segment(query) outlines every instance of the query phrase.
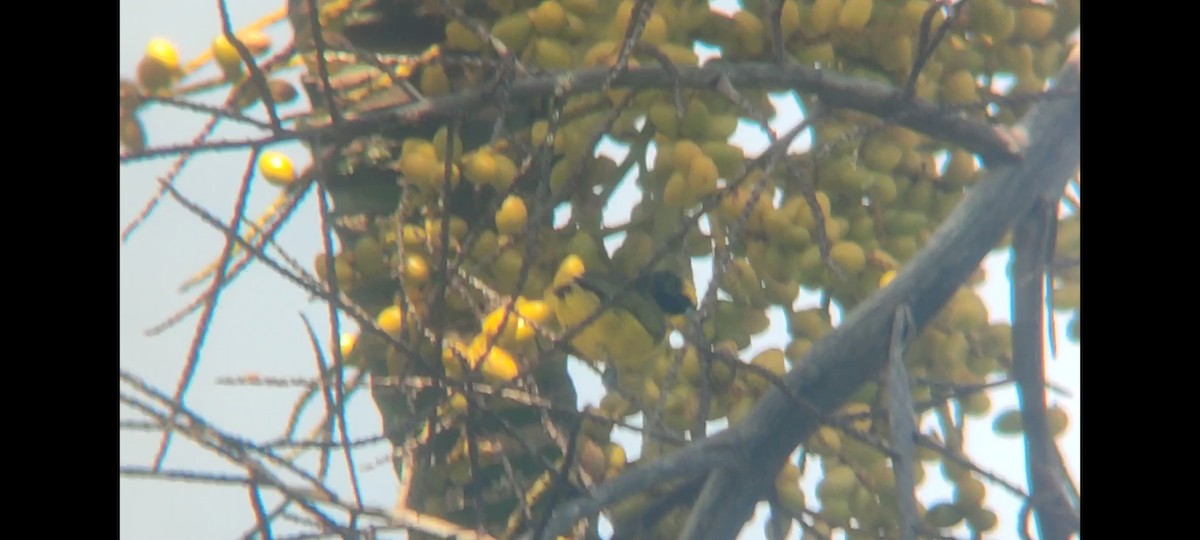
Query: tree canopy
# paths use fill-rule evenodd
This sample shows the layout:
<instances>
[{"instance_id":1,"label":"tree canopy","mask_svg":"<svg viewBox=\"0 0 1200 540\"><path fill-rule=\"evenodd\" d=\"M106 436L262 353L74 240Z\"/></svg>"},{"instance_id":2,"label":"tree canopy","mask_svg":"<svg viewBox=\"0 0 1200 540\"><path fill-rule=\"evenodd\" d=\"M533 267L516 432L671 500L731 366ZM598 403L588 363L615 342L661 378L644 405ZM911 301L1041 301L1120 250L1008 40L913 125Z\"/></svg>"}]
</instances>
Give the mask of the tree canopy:
<instances>
[{"instance_id":1,"label":"tree canopy","mask_svg":"<svg viewBox=\"0 0 1200 540\"><path fill-rule=\"evenodd\" d=\"M994 0L746 0L729 11L700 0L288 0L286 7L237 29L220 3L224 31L195 60L185 63L169 39L153 39L134 73L121 75L121 165L167 156L176 162L160 181L159 198L176 202L225 235L225 248L188 284L205 289L155 332L200 317L175 390L159 390L122 364L122 405L152 422L126 426L163 433L153 464L122 464L123 476L179 477L161 466L173 438L186 438L246 470L246 477L223 480L251 486L255 534L270 538L288 511L303 514L311 535L357 537L402 530L421 538L596 538L602 516L617 538L734 538L762 500L770 504L767 537L846 538L988 537L999 523L985 486L1018 494L1042 539L1067 538L1079 529L1079 494L1055 443L1068 417L1047 402L1043 350L1053 310L1072 312L1068 335L1079 340L1079 3ZM287 425L294 453L283 455L209 424L184 402L223 291L251 266L260 264L329 307L326 337L305 318L318 369ZM367 507L358 492L334 493L323 484L330 454L355 469L344 404L360 391L369 394L380 416L399 495L394 509ZM177 173L197 154L240 149L248 155L243 179L223 179L238 196L232 216L220 217L176 186ZM997 431L1025 437L1027 485L1000 478L964 454L965 421L990 417ZM1012 323L995 322L978 294L981 260L997 248L1011 250ZM306 196L320 207L322 255L298 264L273 242ZM154 105L193 111L213 119L192 141L156 145L143 120ZM954 500L928 505L914 492L933 465L954 487ZM603 398L582 408L571 363L598 373ZM246 206L249 185L263 180L279 189L275 204L255 218ZM296 420L308 406L322 407L320 427L310 439L295 433ZM773 127L779 95L794 99L803 113L783 129ZM987 392L1016 384L1020 408L994 411ZM765 151L749 154L735 133L757 128L768 139ZM272 145L302 142L312 160L302 167ZM242 138L211 137L217 123L242 125L256 133ZM773 328L788 340L751 353L751 343ZM259 489L284 495L279 508L265 508ZM298 458L305 451L323 456L319 474ZM155 201L122 234L146 226ZM283 44L263 32L280 27L294 38ZM815 492L801 488L801 477L820 474ZM613 430L639 433L636 449Z\"/></svg>"}]
</instances>

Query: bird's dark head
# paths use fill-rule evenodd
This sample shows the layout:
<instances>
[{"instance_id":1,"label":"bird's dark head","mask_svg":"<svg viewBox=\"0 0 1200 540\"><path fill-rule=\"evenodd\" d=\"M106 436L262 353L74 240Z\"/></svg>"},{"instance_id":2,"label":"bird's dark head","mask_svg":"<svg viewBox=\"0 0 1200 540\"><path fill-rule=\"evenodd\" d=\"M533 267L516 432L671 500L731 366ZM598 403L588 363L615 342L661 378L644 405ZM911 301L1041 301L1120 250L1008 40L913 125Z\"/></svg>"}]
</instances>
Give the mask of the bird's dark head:
<instances>
[{"instance_id":1,"label":"bird's dark head","mask_svg":"<svg viewBox=\"0 0 1200 540\"><path fill-rule=\"evenodd\" d=\"M692 297L687 294L683 280L675 273L668 271L655 271L644 277L645 287L648 294L664 313L671 315L683 314L689 309L695 309L695 302Z\"/></svg>"}]
</instances>

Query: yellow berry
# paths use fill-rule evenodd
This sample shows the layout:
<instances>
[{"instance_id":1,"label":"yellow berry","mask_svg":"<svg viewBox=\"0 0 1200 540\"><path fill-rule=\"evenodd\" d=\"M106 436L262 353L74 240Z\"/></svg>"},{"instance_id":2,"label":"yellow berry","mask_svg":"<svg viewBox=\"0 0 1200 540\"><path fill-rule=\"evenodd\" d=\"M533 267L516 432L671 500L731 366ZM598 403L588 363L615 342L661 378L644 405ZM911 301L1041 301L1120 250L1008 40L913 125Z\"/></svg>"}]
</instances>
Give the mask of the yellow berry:
<instances>
[{"instance_id":1,"label":"yellow berry","mask_svg":"<svg viewBox=\"0 0 1200 540\"><path fill-rule=\"evenodd\" d=\"M470 52L478 52L484 50L484 44L475 33L475 32L460 22L456 18L447 24L445 30L447 47L452 49Z\"/></svg>"},{"instance_id":2,"label":"yellow berry","mask_svg":"<svg viewBox=\"0 0 1200 540\"><path fill-rule=\"evenodd\" d=\"M228 78L238 73L242 65L242 61L237 50L229 40L223 35L219 35L214 40L211 46L212 53L216 62Z\"/></svg>"},{"instance_id":3,"label":"yellow berry","mask_svg":"<svg viewBox=\"0 0 1200 540\"><path fill-rule=\"evenodd\" d=\"M421 72L420 79L420 90L423 95L427 97L435 97L444 95L450 92L449 81L445 71L444 67L438 64L432 64L424 67Z\"/></svg>"},{"instance_id":4,"label":"yellow berry","mask_svg":"<svg viewBox=\"0 0 1200 540\"><path fill-rule=\"evenodd\" d=\"M135 115L131 115L121 118L119 143L124 146L130 151L137 152L144 150L145 146L145 135L140 121Z\"/></svg>"},{"instance_id":5,"label":"yellow berry","mask_svg":"<svg viewBox=\"0 0 1200 540\"><path fill-rule=\"evenodd\" d=\"M786 38L800 28L800 24L801 16L797 0L786 0L783 4L780 19L781 29L784 37Z\"/></svg>"},{"instance_id":6,"label":"yellow berry","mask_svg":"<svg viewBox=\"0 0 1200 540\"><path fill-rule=\"evenodd\" d=\"M258 56L265 52L270 48L271 40L267 34L258 30L249 30L237 34L237 39L243 43L252 55Z\"/></svg>"},{"instance_id":7,"label":"yellow berry","mask_svg":"<svg viewBox=\"0 0 1200 540\"><path fill-rule=\"evenodd\" d=\"M482 149L471 154L464 160L463 167L463 175L470 181L479 185L484 185L491 184L500 176L500 168L495 155L487 149Z\"/></svg>"},{"instance_id":8,"label":"yellow berry","mask_svg":"<svg viewBox=\"0 0 1200 540\"><path fill-rule=\"evenodd\" d=\"M483 374L486 380L495 383L506 383L511 381L519 375L519 365L511 353L496 345L488 347L487 338L483 335L479 335L472 343L470 349L470 363Z\"/></svg>"},{"instance_id":9,"label":"yellow berry","mask_svg":"<svg viewBox=\"0 0 1200 540\"><path fill-rule=\"evenodd\" d=\"M660 13L653 13L647 21L642 34L641 40L651 44L658 45L665 43L668 36L668 26L666 21Z\"/></svg>"},{"instance_id":10,"label":"yellow berry","mask_svg":"<svg viewBox=\"0 0 1200 540\"><path fill-rule=\"evenodd\" d=\"M840 241L831 246L830 251L830 258L844 271L850 274L856 274L860 272L865 268L866 260L866 256L864 250L856 243L848 241Z\"/></svg>"},{"instance_id":11,"label":"yellow berry","mask_svg":"<svg viewBox=\"0 0 1200 540\"><path fill-rule=\"evenodd\" d=\"M1052 7L1031 4L1020 7L1018 15L1018 34L1023 38L1030 41L1039 41L1045 38L1053 28L1055 20L1055 12Z\"/></svg>"},{"instance_id":12,"label":"yellow berry","mask_svg":"<svg viewBox=\"0 0 1200 540\"><path fill-rule=\"evenodd\" d=\"M540 324L545 322L549 319L552 312L549 305L545 302L540 300L530 300L520 295L516 300L515 307L516 311L522 316L535 323Z\"/></svg>"},{"instance_id":13,"label":"yellow berry","mask_svg":"<svg viewBox=\"0 0 1200 540\"><path fill-rule=\"evenodd\" d=\"M839 20L839 15L842 9L842 4L841 0L816 0L813 5L812 10L812 19L811 23L814 29L817 34L827 34L832 28L834 23Z\"/></svg>"},{"instance_id":14,"label":"yellow berry","mask_svg":"<svg viewBox=\"0 0 1200 540\"><path fill-rule=\"evenodd\" d=\"M566 23L566 13L562 5L553 0L546 0L529 12L529 18L537 32L542 35L551 37L557 35Z\"/></svg>"},{"instance_id":15,"label":"yellow berry","mask_svg":"<svg viewBox=\"0 0 1200 540\"><path fill-rule=\"evenodd\" d=\"M291 160L285 155L276 151L265 151L260 156L258 162L259 171L265 180L274 185L283 187L292 184L296 179L296 175L294 167Z\"/></svg>"},{"instance_id":16,"label":"yellow berry","mask_svg":"<svg viewBox=\"0 0 1200 540\"><path fill-rule=\"evenodd\" d=\"M493 184L496 189L501 192L507 192L517 177L518 171L516 164L508 157L502 154L499 154L494 157L496 164L497 171Z\"/></svg>"},{"instance_id":17,"label":"yellow berry","mask_svg":"<svg viewBox=\"0 0 1200 540\"><path fill-rule=\"evenodd\" d=\"M968 70L958 70L947 75L942 79L941 94L942 102L950 105L971 103L977 101L976 91L976 84L974 76Z\"/></svg>"},{"instance_id":18,"label":"yellow berry","mask_svg":"<svg viewBox=\"0 0 1200 540\"><path fill-rule=\"evenodd\" d=\"M567 70L574 66L574 62L573 55L570 48L565 43L554 39L544 38L540 38L534 41L535 53L535 58L539 66L545 69L552 70Z\"/></svg>"},{"instance_id":19,"label":"yellow berry","mask_svg":"<svg viewBox=\"0 0 1200 540\"><path fill-rule=\"evenodd\" d=\"M354 350L360 334L347 332L342 334L339 345L340 351L343 358L349 357Z\"/></svg>"},{"instance_id":20,"label":"yellow berry","mask_svg":"<svg viewBox=\"0 0 1200 540\"><path fill-rule=\"evenodd\" d=\"M707 133L709 121L709 109L701 99L692 99L687 106L685 114L680 128L683 136L695 139L703 139Z\"/></svg>"},{"instance_id":21,"label":"yellow berry","mask_svg":"<svg viewBox=\"0 0 1200 540\"><path fill-rule=\"evenodd\" d=\"M420 285L428 282L430 275L430 269L427 260L423 255L417 254L409 254L404 257L402 269L403 277L408 281L409 285Z\"/></svg>"},{"instance_id":22,"label":"yellow berry","mask_svg":"<svg viewBox=\"0 0 1200 540\"><path fill-rule=\"evenodd\" d=\"M927 511L924 517L924 521L931 526L937 528L950 528L962 521L964 517L962 512L957 506L947 503L940 503L935 505Z\"/></svg>"},{"instance_id":23,"label":"yellow berry","mask_svg":"<svg viewBox=\"0 0 1200 540\"><path fill-rule=\"evenodd\" d=\"M1023 430L1023 422L1019 410L1011 409L998 414L993 423L993 429L997 434L1008 435L1020 434Z\"/></svg>"},{"instance_id":24,"label":"yellow berry","mask_svg":"<svg viewBox=\"0 0 1200 540\"><path fill-rule=\"evenodd\" d=\"M671 175L664 187L663 196L663 201L668 207L679 208L690 206L693 201L693 194L690 190L686 178L681 174L677 172Z\"/></svg>"},{"instance_id":25,"label":"yellow berry","mask_svg":"<svg viewBox=\"0 0 1200 540\"><path fill-rule=\"evenodd\" d=\"M845 30L852 31L860 31L865 27L871 16L872 12L873 4L872 0L846 0L838 17L838 26Z\"/></svg>"},{"instance_id":26,"label":"yellow berry","mask_svg":"<svg viewBox=\"0 0 1200 540\"><path fill-rule=\"evenodd\" d=\"M378 314L376 321L377 325L385 332L394 338L399 338L403 329L404 318L404 314L399 306L394 305L386 308Z\"/></svg>"},{"instance_id":27,"label":"yellow berry","mask_svg":"<svg viewBox=\"0 0 1200 540\"><path fill-rule=\"evenodd\" d=\"M752 56L762 54L765 46L765 30L762 22L757 16L750 12L746 11L737 11L733 16L735 24L736 32L742 52Z\"/></svg>"},{"instance_id":28,"label":"yellow berry","mask_svg":"<svg viewBox=\"0 0 1200 540\"><path fill-rule=\"evenodd\" d=\"M519 232L524 229L526 224L528 215L526 206L524 200L520 197L516 195L509 195L502 203L495 216L495 222L499 233L511 235Z\"/></svg>"},{"instance_id":29,"label":"yellow berry","mask_svg":"<svg viewBox=\"0 0 1200 540\"><path fill-rule=\"evenodd\" d=\"M717 167L711 158L701 155L692 162L687 178L688 190L692 193L698 196L704 196L716 191L718 188L717 182L719 173Z\"/></svg>"},{"instance_id":30,"label":"yellow berry","mask_svg":"<svg viewBox=\"0 0 1200 540\"><path fill-rule=\"evenodd\" d=\"M154 38L148 44L144 56L137 66L137 78L140 85L147 90L161 90L169 87L181 73L181 69L178 52L174 44L164 38Z\"/></svg>"},{"instance_id":31,"label":"yellow berry","mask_svg":"<svg viewBox=\"0 0 1200 540\"><path fill-rule=\"evenodd\" d=\"M1069 421L1068 415L1065 410L1057 406L1053 406L1047 409L1046 414L1047 422L1051 436L1057 437L1066 431Z\"/></svg>"},{"instance_id":32,"label":"yellow berry","mask_svg":"<svg viewBox=\"0 0 1200 540\"><path fill-rule=\"evenodd\" d=\"M896 274L896 270L886 270L882 275L879 280L879 287L881 288L885 287L895 278Z\"/></svg>"},{"instance_id":33,"label":"yellow berry","mask_svg":"<svg viewBox=\"0 0 1200 540\"><path fill-rule=\"evenodd\" d=\"M493 36L498 39L509 48L515 51L523 49L528 42L533 30L533 26L529 16L524 13L513 13L499 19L493 26L491 30Z\"/></svg>"}]
</instances>

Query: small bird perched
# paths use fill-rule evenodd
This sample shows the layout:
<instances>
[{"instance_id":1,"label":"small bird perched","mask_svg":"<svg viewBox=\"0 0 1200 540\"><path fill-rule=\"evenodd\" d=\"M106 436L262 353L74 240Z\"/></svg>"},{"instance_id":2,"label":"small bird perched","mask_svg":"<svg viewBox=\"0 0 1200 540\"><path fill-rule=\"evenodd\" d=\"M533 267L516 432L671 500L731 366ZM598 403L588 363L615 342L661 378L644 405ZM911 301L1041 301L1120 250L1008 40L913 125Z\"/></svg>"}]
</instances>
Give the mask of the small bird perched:
<instances>
[{"instance_id":1,"label":"small bird perched","mask_svg":"<svg viewBox=\"0 0 1200 540\"><path fill-rule=\"evenodd\" d=\"M650 367L665 343L668 315L680 315L695 307L695 303L678 274L667 271L656 271L641 275L632 282L610 274L586 271L580 258L573 255L564 259L555 277L552 292L548 300L564 332L586 321L602 306L611 306L572 339L571 344L586 361L611 363L623 374L641 373Z\"/></svg>"}]
</instances>

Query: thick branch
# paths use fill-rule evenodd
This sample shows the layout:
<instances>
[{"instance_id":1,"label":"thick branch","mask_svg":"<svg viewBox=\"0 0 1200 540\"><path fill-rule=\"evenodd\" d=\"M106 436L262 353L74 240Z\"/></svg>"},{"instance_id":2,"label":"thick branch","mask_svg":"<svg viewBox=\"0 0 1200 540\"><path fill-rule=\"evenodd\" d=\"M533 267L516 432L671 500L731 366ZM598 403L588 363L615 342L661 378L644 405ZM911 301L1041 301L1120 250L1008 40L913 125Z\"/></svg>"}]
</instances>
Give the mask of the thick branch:
<instances>
[{"instance_id":1,"label":"thick branch","mask_svg":"<svg viewBox=\"0 0 1200 540\"><path fill-rule=\"evenodd\" d=\"M740 89L790 90L818 96L827 107L851 109L894 120L899 124L932 137L953 141L966 149L979 154L990 164L1012 163L1020 157L1020 143L1003 128L972 121L956 113L919 100L902 101L902 90L889 86L827 71L798 66L784 66L768 63L735 63L711 62L700 68L639 67L617 76L612 83L613 88L645 89L683 87L694 89L714 89L722 77ZM120 156L122 162L180 153L186 150L225 149L295 139L331 141L356 137L402 126L411 126L414 131L446 122L455 116L474 113L494 104L499 93L496 88L465 90L438 98L362 111L356 117L350 114L337 126L325 125L285 132L265 138L239 141L214 141L198 145L153 148ZM609 68L593 68L566 73L524 77L514 81L504 94L511 101L529 102L551 96L562 86L567 96L601 90L610 74ZM1062 86L1069 90L1076 86Z\"/></svg>"}]
</instances>

